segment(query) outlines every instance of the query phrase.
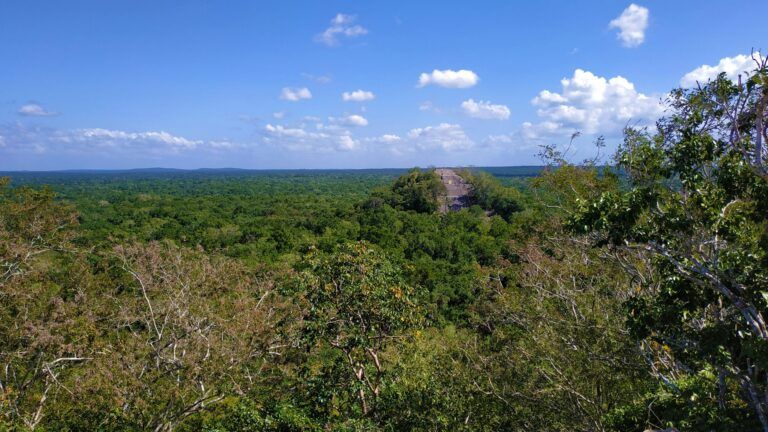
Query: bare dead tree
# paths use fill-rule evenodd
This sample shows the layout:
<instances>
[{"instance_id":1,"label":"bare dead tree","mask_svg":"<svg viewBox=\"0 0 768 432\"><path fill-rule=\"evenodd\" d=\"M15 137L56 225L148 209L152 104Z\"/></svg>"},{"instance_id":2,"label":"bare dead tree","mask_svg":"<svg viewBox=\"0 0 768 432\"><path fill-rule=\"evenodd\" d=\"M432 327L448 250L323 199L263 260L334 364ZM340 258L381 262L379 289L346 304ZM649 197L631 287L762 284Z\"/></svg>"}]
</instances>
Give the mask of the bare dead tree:
<instances>
[{"instance_id":1,"label":"bare dead tree","mask_svg":"<svg viewBox=\"0 0 768 432\"><path fill-rule=\"evenodd\" d=\"M87 297L81 289L73 299L61 297L49 279L47 262L54 256L70 255L72 230L77 223L77 215L69 208L54 201L52 192L47 190L37 191L25 188L9 189L9 179L0 179L0 418L34 430L44 418L50 401L56 394L69 391L66 384L69 373L91 359L86 346L71 342L73 334L81 331L77 325L88 319L87 313L83 313L82 304ZM72 316L85 317L78 323L73 320Z\"/></svg>"},{"instance_id":2,"label":"bare dead tree","mask_svg":"<svg viewBox=\"0 0 768 432\"><path fill-rule=\"evenodd\" d=\"M115 343L99 361L101 374L112 376L113 382L108 387L116 399L123 401L123 411L147 430L171 431L189 416L209 408L228 395L244 395L259 379L259 374L286 346L276 324L289 310L274 291L270 282L254 280L238 262L222 258L213 258L201 252L184 249L161 243L153 243L147 246L135 245L115 248L121 267L133 280L132 292L115 295L113 299L120 309L114 320Z\"/></svg>"}]
</instances>

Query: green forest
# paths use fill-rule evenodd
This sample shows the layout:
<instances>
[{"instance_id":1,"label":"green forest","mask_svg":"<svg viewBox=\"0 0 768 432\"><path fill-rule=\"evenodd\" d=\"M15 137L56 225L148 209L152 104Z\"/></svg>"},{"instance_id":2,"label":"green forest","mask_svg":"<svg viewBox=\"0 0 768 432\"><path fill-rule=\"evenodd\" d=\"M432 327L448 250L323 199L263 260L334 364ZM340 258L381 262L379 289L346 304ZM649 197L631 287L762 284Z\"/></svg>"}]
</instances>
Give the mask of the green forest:
<instances>
[{"instance_id":1,"label":"green forest","mask_svg":"<svg viewBox=\"0 0 768 432\"><path fill-rule=\"evenodd\" d=\"M472 188L467 209L439 212L446 189L435 169L320 171L179 171L10 173L0 181L0 430L7 431L623 431L768 431L768 151L768 72L764 63L747 81L734 83L725 76L694 89L671 92L665 117L653 128L628 127L613 159L572 161L562 145L542 148L543 167L456 170Z\"/></svg>"}]
</instances>

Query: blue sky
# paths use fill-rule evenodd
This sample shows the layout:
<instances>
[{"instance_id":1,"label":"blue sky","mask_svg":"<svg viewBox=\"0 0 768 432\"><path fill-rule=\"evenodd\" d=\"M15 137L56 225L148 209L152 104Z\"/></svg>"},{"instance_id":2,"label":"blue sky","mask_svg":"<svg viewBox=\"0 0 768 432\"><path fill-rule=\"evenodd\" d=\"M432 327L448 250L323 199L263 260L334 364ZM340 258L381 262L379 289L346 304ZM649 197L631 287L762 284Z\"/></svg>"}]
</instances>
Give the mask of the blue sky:
<instances>
[{"instance_id":1,"label":"blue sky","mask_svg":"<svg viewBox=\"0 0 768 432\"><path fill-rule=\"evenodd\" d=\"M411 2L281 1L71 1L4 0L0 10L0 170L161 167L320 168L402 167L440 165L534 165L539 144L564 144L575 130L582 132L574 157L589 156L594 135L603 134L613 148L624 124L650 124L664 112L659 102L670 89L704 80L723 70L732 77L748 67L751 48L768 49L768 2L756 0L727 5L720 1L537 1Z\"/></svg>"}]
</instances>

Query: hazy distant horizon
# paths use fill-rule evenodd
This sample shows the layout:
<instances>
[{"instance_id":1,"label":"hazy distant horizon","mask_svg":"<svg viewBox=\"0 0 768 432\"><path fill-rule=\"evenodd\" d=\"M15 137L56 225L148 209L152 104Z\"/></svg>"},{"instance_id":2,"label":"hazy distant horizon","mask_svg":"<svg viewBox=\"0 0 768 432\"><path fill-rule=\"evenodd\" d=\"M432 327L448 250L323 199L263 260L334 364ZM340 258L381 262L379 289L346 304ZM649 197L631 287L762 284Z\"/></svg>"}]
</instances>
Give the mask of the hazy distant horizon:
<instances>
[{"instance_id":1,"label":"hazy distant horizon","mask_svg":"<svg viewBox=\"0 0 768 432\"><path fill-rule=\"evenodd\" d=\"M420 168L424 169L433 168L454 168L485 169L507 169L522 168L543 169L547 165L500 165L496 166L458 165L429 165L423 166L382 167L376 168L371 167L353 168L250 168L224 167L175 168L161 167L148 167L126 168L115 169L109 168L82 168L39 170L0 170L0 175L19 173L109 173L132 172L184 172L207 171L211 172L242 171L246 172L253 171L259 172L294 171L404 171L415 168Z\"/></svg>"}]
</instances>

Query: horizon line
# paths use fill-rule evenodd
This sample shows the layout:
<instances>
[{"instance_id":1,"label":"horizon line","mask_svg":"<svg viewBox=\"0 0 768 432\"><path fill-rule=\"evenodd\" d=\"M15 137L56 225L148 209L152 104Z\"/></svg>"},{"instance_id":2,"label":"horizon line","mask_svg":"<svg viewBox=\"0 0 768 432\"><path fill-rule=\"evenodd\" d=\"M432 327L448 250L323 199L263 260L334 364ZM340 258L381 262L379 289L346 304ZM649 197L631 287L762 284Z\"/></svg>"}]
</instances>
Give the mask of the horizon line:
<instances>
[{"instance_id":1,"label":"horizon line","mask_svg":"<svg viewBox=\"0 0 768 432\"><path fill-rule=\"evenodd\" d=\"M188 168L154 167L116 168L75 168L43 170L0 170L0 173L41 173L108 172L149 171L337 171L390 170L404 170L416 168L518 168L543 168L547 165L530 165L438 165L393 167L385 167L375 168L371 167L363 168L248 168L228 167L214 168L208 167Z\"/></svg>"}]
</instances>

